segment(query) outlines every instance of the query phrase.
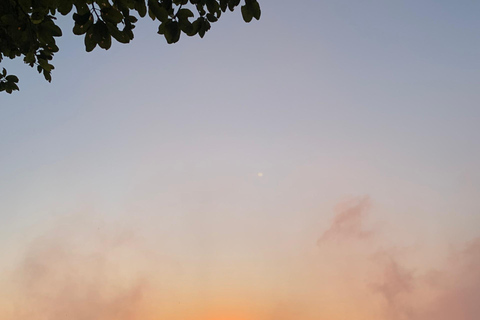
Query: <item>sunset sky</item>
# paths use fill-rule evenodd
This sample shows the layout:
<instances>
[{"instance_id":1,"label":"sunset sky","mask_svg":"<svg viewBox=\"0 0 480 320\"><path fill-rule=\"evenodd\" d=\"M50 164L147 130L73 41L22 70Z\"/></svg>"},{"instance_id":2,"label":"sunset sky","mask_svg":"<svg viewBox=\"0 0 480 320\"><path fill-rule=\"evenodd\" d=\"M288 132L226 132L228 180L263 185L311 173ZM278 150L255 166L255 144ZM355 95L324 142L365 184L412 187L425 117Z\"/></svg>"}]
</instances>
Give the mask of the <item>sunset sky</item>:
<instances>
[{"instance_id":1,"label":"sunset sky","mask_svg":"<svg viewBox=\"0 0 480 320\"><path fill-rule=\"evenodd\" d=\"M134 41L130 45L113 44L111 49L85 53L83 39L70 33L73 22L67 18L60 19L65 36L58 40L60 51L54 58L53 82L49 83L20 61L1 63L20 78L20 92L0 95L0 319L10 320L476 320L480 317L480 2L468 0L383 1L319 0L287 1L259 0L262 10L261 20L245 24L239 10L223 15L203 39L183 36L178 44L168 45L156 32L158 25L146 18L137 25Z\"/></svg>"}]
</instances>

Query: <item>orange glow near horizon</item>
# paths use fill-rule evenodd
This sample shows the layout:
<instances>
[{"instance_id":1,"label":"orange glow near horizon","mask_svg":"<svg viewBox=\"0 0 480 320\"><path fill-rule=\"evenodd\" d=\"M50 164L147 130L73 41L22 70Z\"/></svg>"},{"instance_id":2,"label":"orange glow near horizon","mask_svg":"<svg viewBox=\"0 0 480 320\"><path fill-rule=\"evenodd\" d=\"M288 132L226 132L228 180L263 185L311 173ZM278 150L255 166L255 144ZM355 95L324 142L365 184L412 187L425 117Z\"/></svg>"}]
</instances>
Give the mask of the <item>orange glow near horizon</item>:
<instances>
[{"instance_id":1,"label":"orange glow near horizon","mask_svg":"<svg viewBox=\"0 0 480 320\"><path fill-rule=\"evenodd\" d=\"M247 318L246 318L236 315L227 315L223 314L225 315L220 315L206 318L203 320L252 320Z\"/></svg>"}]
</instances>

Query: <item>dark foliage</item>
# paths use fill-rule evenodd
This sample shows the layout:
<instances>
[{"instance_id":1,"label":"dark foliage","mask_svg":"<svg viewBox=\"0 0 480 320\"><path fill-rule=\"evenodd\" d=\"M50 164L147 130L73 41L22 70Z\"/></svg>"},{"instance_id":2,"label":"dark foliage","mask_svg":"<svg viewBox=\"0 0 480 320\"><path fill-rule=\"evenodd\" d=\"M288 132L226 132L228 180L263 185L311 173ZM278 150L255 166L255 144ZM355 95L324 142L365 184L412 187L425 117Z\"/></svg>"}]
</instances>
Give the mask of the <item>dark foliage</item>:
<instances>
[{"instance_id":1,"label":"dark foliage","mask_svg":"<svg viewBox=\"0 0 480 320\"><path fill-rule=\"evenodd\" d=\"M73 33L84 37L85 48L88 53L97 47L107 50L111 47L112 39L122 43L129 43L134 37L135 24L139 19L147 16L159 22L158 33L164 36L168 43L178 42L182 33L191 36L198 35L202 37L227 9L232 11L241 4L239 0L0 0L0 63L5 56L11 59L23 57L24 62L32 67L36 67L38 72L43 74L47 81L51 82L51 72L54 68L51 62L55 53L59 51L54 38L62 36L62 30L55 22L57 14L67 15L73 11L73 18L74 22ZM260 18L260 7L257 0L244 0L241 10L243 18L246 22ZM8 74L4 68L0 74L0 91L12 92L19 89L17 84L19 80L16 76Z\"/></svg>"}]
</instances>

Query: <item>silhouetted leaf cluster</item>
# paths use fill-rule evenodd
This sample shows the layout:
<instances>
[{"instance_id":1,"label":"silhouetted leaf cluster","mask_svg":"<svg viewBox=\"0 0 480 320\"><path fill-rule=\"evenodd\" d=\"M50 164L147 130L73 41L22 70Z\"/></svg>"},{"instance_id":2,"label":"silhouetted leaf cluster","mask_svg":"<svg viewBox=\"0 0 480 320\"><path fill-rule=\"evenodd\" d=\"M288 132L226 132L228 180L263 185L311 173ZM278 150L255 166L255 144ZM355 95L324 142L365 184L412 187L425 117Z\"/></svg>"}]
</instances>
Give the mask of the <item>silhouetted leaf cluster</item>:
<instances>
[{"instance_id":1,"label":"silhouetted leaf cluster","mask_svg":"<svg viewBox=\"0 0 480 320\"><path fill-rule=\"evenodd\" d=\"M73 18L74 22L73 33L84 37L85 48L88 53L98 47L107 50L111 47L112 39L122 43L129 43L134 37L135 24L139 19L148 16L153 20L159 22L158 34L163 35L168 43L178 42L182 33L191 36L198 35L202 37L220 17L227 10L233 11L240 4L240 0L0 0L0 63L5 56L11 59L22 57L24 62L32 67L36 67L38 72L43 74L47 81L51 82L51 72L54 68L51 62L55 53L59 51L55 38L62 36L62 30L55 22L57 13L68 16L73 10ZM261 13L259 3L255 0L244 0L241 10L244 21L249 22L254 18L259 20ZM13 75L8 75L4 68L0 75L0 90L9 93L19 89L17 85L19 79Z\"/></svg>"}]
</instances>

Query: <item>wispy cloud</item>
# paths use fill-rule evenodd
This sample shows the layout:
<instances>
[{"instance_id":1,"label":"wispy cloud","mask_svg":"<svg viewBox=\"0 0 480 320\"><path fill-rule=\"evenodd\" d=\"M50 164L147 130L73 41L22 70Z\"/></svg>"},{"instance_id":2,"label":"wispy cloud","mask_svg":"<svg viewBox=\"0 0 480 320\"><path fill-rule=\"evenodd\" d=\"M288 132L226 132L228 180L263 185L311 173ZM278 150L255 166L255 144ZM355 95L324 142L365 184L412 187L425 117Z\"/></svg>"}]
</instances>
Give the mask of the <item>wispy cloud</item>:
<instances>
[{"instance_id":1,"label":"wispy cloud","mask_svg":"<svg viewBox=\"0 0 480 320\"><path fill-rule=\"evenodd\" d=\"M371 237L374 233L370 230L366 230L364 225L366 216L371 206L371 202L370 197L366 196L364 197L351 199L340 203L336 206L335 211L336 215L334 216L333 221L329 229L324 232L318 241L318 244L333 240L334 241L339 241L351 239L365 239Z\"/></svg>"},{"instance_id":2,"label":"wispy cloud","mask_svg":"<svg viewBox=\"0 0 480 320\"><path fill-rule=\"evenodd\" d=\"M395 251L392 250L388 251L380 251L375 254L374 255L372 260L378 269L379 274L375 280L370 284L373 291L381 295L386 303L386 311L389 319L406 319L411 318L411 307L405 303L405 297L413 292L415 284L415 276L414 271L404 266L399 260Z\"/></svg>"},{"instance_id":3,"label":"wispy cloud","mask_svg":"<svg viewBox=\"0 0 480 320\"><path fill-rule=\"evenodd\" d=\"M106 234L76 226L67 230L55 231L47 236L38 238L28 249L22 261L12 276L13 283L12 294L15 294L13 320L62 320L66 319L79 320L97 319L112 320L135 320L138 313L147 284L141 274L135 275L125 273L125 269L120 264L122 259L116 259L126 241L132 243L131 239L125 239L125 234L119 233ZM78 242L90 243L91 248L87 249L88 245L80 246Z\"/></svg>"},{"instance_id":4,"label":"wispy cloud","mask_svg":"<svg viewBox=\"0 0 480 320\"><path fill-rule=\"evenodd\" d=\"M461 249L454 252L449 261L446 262L444 267L436 270L430 279L430 284L434 287L436 294L432 302L416 319L426 319L449 320L453 319L472 320L480 319L480 237L467 244Z\"/></svg>"},{"instance_id":5,"label":"wispy cloud","mask_svg":"<svg viewBox=\"0 0 480 320\"><path fill-rule=\"evenodd\" d=\"M331 226L323 233L318 241L321 249L333 248L337 254L343 255L346 260L353 262L343 271L350 277L364 278L364 291L372 293L372 299L380 298L377 302L372 302L372 306L381 306L378 319L385 320L424 320L428 319L445 320L478 320L480 315L480 238L474 240L452 251L449 259L438 265L422 265L417 268L415 264L408 256L412 253L421 254L420 247L416 248L400 249L385 236L386 232L378 233L374 233L365 228L366 216L371 205L371 200L367 197L363 197L339 203ZM361 248L355 245L358 240L370 239L372 241L363 241Z\"/></svg>"}]
</instances>

